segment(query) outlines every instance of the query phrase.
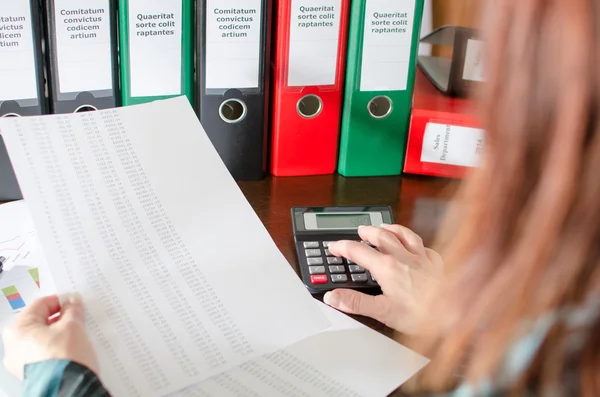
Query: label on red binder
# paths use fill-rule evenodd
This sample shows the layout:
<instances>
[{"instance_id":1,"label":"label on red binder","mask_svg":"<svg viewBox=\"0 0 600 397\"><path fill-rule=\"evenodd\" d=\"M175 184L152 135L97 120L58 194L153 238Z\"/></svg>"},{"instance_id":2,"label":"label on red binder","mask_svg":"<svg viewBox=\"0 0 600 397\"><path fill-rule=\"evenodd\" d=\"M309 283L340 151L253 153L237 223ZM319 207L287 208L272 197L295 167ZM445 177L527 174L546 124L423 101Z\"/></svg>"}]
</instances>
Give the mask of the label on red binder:
<instances>
[{"instance_id":1,"label":"label on red binder","mask_svg":"<svg viewBox=\"0 0 600 397\"><path fill-rule=\"evenodd\" d=\"M335 84L339 49L340 30L342 4L342 0L292 0L292 5L290 27L290 44L288 86L326 86Z\"/></svg>"},{"instance_id":2,"label":"label on red binder","mask_svg":"<svg viewBox=\"0 0 600 397\"><path fill-rule=\"evenodd\" d=\"M181 94L182 60L182 34L183 4L182 0L129 0L129 29L131 97L140 97L164 96Z\"/></svg>"},{"instance_id":3,"label":"label on red binder","mask_svg":"<svg viewBox=\"0 0 600 397\"><path fill-rule=\"evenodd\" d=\"M463 73L463 79L473 81L482 82L484 81L483 52L483 41L479 40L469 39L467 42L467 48L465 57L465 61Z\"/></svg>"},{"instance_id":4,"label":"label on red binder","mask_svg":"<svg viewBox=\"0 0 600 397\"><path fill-rule=\"evenodd\" d=\"M432 123L428 123L424 135L421 158L421 162L425 162L470 167L478 167L485 143L484 130L461 126Z\"/></svg>"},{"instance_id":5,"label":"label on red binder","mask_svg":"<svg viewBox=\"0 0 600 397\"><path fill-rule=\"evenodd\" d=\"M33 39L31 9L29 0L11 0L2 2L1 8L2 14L0 21L0 72L0 101L30 99L38 97L36 79L36 68Z\"/></svg>"},{"instance_id":6,"label":"label on red binder","mask_svg":"<svg viewBox=\"0 0 600 397\"><path fill-rule=\"evenodd\" d=\"M411 65L410 60L411 56L415 11L415 0L366 0L366 7L362 61L362 67L360 91L371 91L406 90L408 83L408 77Z\"/></svg>"},{"instance_id":7,"label":"label on red binder","mask_svg":"<svg viewBox=\"0 0 600 397\"><path fill-rule=\"evenodd\" d=\"M54 16L56 39L56 53L58 68L58 88L60 93L111 90L113 79L111 45L111 13L109 0L86 0L83 7L81 0L54 0L55 12Z\"/></svg>"},{"instance_id":8,"label":"label on red binder","mask_svg":"<svg viewBox=\"0 0 600 397\"><path fill-rule=\"evenodd\" d=\"M208 0L206 14L206 89L259 88L262 11L262 0Z\"/></svg>"}]
</instances>

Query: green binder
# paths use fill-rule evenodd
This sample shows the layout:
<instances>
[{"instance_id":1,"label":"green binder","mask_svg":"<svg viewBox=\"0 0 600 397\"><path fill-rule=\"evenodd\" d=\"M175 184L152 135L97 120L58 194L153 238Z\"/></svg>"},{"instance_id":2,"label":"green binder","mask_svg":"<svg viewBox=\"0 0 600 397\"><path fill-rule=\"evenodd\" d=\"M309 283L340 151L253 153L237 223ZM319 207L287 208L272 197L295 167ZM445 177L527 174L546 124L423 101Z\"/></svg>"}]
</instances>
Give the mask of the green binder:
<instances>
[{"instance_id":1,"label":"green binder","mask_svg":"<svg viewBox=\"0 0 600 397\"><path fill-rule=\"evenodd\" d=\"M193 106L194 78L194 0L119 0L120 46L122 101L124 106L138 104L185 95Z\"/></svg>"},{"instance_id":2,"label":"green binder","mask_svg":"<svg viewBox=\"0 0 600 397\"><path fill-rule=\"evenodd\" d=\"M406 141L411 111L421 23L424 5L424 0L365 0L353 1L351 13L346 85L340 142L339 173L345 176L371 176L400 175L404 161Z\"/></svg>"}]
</instances>

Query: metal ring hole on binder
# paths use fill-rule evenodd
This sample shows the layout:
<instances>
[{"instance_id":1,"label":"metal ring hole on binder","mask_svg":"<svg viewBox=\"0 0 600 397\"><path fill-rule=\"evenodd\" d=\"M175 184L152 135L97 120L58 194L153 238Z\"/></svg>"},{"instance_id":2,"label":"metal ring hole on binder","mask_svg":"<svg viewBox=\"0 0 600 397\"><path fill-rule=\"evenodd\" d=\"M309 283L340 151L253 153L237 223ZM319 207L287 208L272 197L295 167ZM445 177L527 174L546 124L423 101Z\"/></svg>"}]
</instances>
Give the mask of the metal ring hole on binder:
<instances>
[{"instance_id":1,"label":"metal ring hole on binder","mask_svg":"<svg viewBox=\"0 0 600 397\"><path fill-rule=\"evenodd\" d=\"M1 118L18 117L22 117L18 114L14 113L10 113L6 114L0 117Z\"/></svg>"},{"instance_id":2,"label":"metal ring hole on binder","mask_svg":"<svg viewBox=\"0 0 600 397\"><path fill-rule=\"evenodd\" d=\"M379 119L387 117L392 111L393 104L390 98L386 96L379 96L372 99L368 104L368 110L370 115L374 118Z\"/></svg>"},{"instance_id":3,"label":"metal ring hole on binder","mask_svg":"<svg viewBox=\"0 0 600 397\"><path fill-rule=\"evenodd\" d=\"M236 99L229 99L222 103L219 109L219 114L222 120L229 124L241 122L246 116L247 114L247 109L246 105L243 101Z\"/></svg>"},{"instance_id":4,"label":"metal ring hole on binder","mask_svg":"<svg viewBox=\"0 0 600 397\"><path fill-rule=\"evenodd\" d=\"M299 115L305 118L313 118L320 114L323 108L323 104L321 98L315 95L307 95L300 99L297 104L297 111Z\"/></svg>"},{"instance_id":5,"label":"metal ring hole on binder","mask_svg":"<svg viewBox=\"0 0 600 397\"><path fill-rule=\"evenodd\" d=\"M82 105L75 110L74 113L78 113L95 111L99 110L95 107L91 105Z\"/></svg>"}]
</instances>

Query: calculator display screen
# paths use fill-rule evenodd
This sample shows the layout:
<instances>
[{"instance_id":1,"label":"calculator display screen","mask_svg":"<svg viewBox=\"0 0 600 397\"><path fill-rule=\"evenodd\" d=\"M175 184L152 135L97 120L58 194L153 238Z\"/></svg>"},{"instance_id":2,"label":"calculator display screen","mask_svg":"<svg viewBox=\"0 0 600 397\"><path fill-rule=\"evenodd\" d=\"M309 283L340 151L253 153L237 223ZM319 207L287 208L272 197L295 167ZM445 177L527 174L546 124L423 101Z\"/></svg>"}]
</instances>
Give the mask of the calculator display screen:
<instances>
[{"instance_id":1,"label":"calculator display screen","mask_svg":"<svg viewBox=\"0 0 600 397\"><path fill-rule=\"evenodd\" d=\"M367 226L371 226L371 217L369 213L343 214L336 214L331 213L327 214L316 214L316 219L317 227L321 229L340 229L357 228L362 225Z\"/></svg>"}]
</instances>

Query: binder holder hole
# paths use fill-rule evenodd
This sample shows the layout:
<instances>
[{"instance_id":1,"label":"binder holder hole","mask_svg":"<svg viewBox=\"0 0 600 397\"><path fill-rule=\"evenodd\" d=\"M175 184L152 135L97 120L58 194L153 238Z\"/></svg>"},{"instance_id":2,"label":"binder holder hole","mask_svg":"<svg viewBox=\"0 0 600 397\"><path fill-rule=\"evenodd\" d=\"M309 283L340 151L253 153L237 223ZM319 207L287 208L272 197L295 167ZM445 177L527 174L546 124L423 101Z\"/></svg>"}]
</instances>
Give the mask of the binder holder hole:
<instances>
[{"instance_id":1,"label":"binder holder hole","mask_svg":"<svg viewBox=\"0 0 600 397\"><path fill-rule=\"evenodd\" d=\"M323 104L321 98L315 95L307 95L300 99L297 104L297 111L299 115L305 118L313 118L320 114L323 108Z\"/></svg>"},{"instance_id":2,"label":"binder holder hole","mask_svg":"<svg viewBox=\"0 0 600 397\"><path fill-rule=\"evenodd\" d=\"M82 105L75 110L74 113L79 113L96 111L98 110L97 108L91 105Z\"/></svg>"},{"instance_id":3,"label":"binder holder hole","mask_svg":"<svg viewBox=\"0 0 600 397\"><path fill-rule=\"evenodd\" d=\"M379 96L372 99L368 104L368 112L373 118L380 119L387 117L392 111L393 106L392 102L390 98L386 96Z\"/></svg>"},{"instance_id":4,"label":"binder holder hole","mask_svg":"<svg viewBox=\"0 0 600 397\"><path fill-rule=\"evenodd\" d=\"M231 124L240 122L246 117L247 113L247 108L245 103L239 100L235 99L229 99L222 103L219 109L219 114L222 120L226 122Z\"/></svg>"},{"instance_id":5,"label":"binder holder hole","mask_svg":"<svg viewBox=\"0 0 600 397\"><path fill-rule=\"evenodd\" d=\"M18 114L14 113L8 113L0 117L1 118L19 117L22 117Z\"/></svg>"}]
</instances>

